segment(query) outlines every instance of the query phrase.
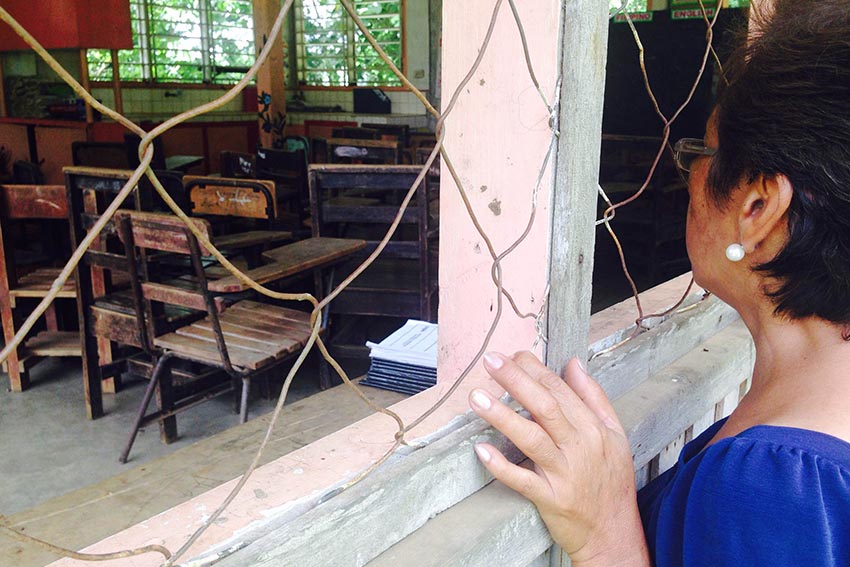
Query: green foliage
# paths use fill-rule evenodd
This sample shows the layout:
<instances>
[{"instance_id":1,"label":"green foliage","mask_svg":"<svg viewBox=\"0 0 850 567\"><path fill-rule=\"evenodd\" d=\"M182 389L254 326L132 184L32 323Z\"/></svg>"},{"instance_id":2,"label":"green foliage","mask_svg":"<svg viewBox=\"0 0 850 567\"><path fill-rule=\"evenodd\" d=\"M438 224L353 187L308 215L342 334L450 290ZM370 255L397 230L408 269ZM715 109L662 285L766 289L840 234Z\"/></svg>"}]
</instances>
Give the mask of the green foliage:
<instances>
[{"instance_id":1,"label":"green foliage","mask_svg":"<svg viewBox=\"0 0 850 567\"><path fill-rule=\"evenodd\" d=\"M252 0L128 0L131 9L134 49L118 52L120 77L122 81L138 81L229 84L238 81L246 70L253 64L257 49L254 45L252 7ZM377 55L337 0L299 0L296 4L297 63L300 82L310 85L344 86L353 85L399 85L400 81ZM402 65L402 38L401 0L355 0L354 4L365 25L398 67ZM90 49L88 53L89 76L95 81L113 80L111 55L108 50ZM202 19L202 4L208 18Z\"/></svg>"},{"instance_id":2,"label":"green foliage","mask_svg":"<svg viewBox=\"0 0 850 567\"><path fill-rule=\"evenodd\" d=\"M234 83L254 61L252 0L127 0L130 2L134 45L134 49L119 51L119 65L121 81L141 81L197 83ZM89 77L96 81L112 81L111 55L108 50L88 50ZM202 20L202 2L208 19Z\"/></svg>"},{"instance_id":3,"label":"green foliage","mask_svg":"<svg viewBox=\"0 0 850 567\"><path fill-rule=\"evenodd\" d=\"M625 11L632 13L643 12L648 11L648 4L647 0L627 0ZM619 12L623 6L624 0L609 0L609 10L613 13Z\"/></svg>"},{"instance_id":4,"label":"green foliage","mask_svg":"<svg viewBox=\"0 0 850 567\"><path fill-rule=\"evenodd\" d=\"M299 70L299 80L302 84L331 86L370 85L376 86L399 85L399 81L387 64L383 62L337 0L303 0L296 5L297 63ZM401 33L401 0L355 0L354 4L366 27L399 68L402 64Z\"/></svg>"}]
</instances>

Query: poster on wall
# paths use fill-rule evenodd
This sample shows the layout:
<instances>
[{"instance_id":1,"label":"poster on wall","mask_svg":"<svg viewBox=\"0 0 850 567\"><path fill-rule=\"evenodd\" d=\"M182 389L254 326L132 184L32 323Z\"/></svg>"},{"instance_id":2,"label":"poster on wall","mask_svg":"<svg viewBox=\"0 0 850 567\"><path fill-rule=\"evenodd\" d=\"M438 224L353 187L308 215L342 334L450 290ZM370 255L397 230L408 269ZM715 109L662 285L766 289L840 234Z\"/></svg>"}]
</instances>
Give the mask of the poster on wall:
<instances>
[{"instance_id":1,"label":"poster on wall","mask_svg":"<svg viewBox=\"0 0 850 567\"><path fill-rule=\"evenodd\" d=\"M709 19L713 17L716 9L716 1L712 0L705 0L701 3L697 0L670 0L670 7L671 19L675 20L698 19L703 19L706 15ZM748 8L750 4L750 0L723 0L722 8ZM705 9L705 16L703 13L703 6Z\"/></svg>"},{"instance_id":2,"label":"poster on wall","mask_svg":"<svg viewBox=\"0 0 850 567\"><path fill-rule=\"evenodd\" d=\"M649 11L645 12L628 13L628 18L634 23L640 23L651 22L653 19L653 11ZM627 17L625 13L619 13L615 15L614 20L615 23L627 23Z\"/></svg>"},{"instance_id":3,"label":"poster on wall","mask_svg":"<svg viewBox=\"0 0 850 567\"><path fill-rule=\"evenodd\" d=\"M715 3L710 0L704 0L702 4L698 1L690 0L670 0L671 19L676 20L701 19L705 17L712 18L715 12ZM703 11L704 6L705 14Z\"/></svg>"},{"instance_id":4,"label":"poster on wall","mask_svg":"<svg viewBox=\"0 0 850 567\"><path fill-rule=\"evenodd\" d=\"M652 0L629 0L624 8L622 8L622 0L611 0L609 2L611 9L618 10L613 19L614 23L626 23L629 19L634 23L638 23L651 22L653 19ZM628 11L628 18L626 13Z\"/></svg>"}]
</instances>

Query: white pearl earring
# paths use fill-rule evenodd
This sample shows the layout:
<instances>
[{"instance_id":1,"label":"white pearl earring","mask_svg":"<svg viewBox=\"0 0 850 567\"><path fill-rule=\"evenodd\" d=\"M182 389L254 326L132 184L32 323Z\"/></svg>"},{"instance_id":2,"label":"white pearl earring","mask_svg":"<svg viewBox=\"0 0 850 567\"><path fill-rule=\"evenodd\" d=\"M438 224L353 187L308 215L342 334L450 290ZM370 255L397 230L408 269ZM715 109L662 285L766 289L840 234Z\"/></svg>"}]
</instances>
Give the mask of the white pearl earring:
<instances>
[{"instance_id":1,"label":"white pearl earring","mask_svg":"<svg viewBox=\"0 0 850 567\"><path fill-rule=\"evenodd\" d=\"M734 243L729 245L726 249L725 254L728 260L735 262L739 262L744 258L745 254L745 249L740 243Z\"/></svg>"}]
</instances>

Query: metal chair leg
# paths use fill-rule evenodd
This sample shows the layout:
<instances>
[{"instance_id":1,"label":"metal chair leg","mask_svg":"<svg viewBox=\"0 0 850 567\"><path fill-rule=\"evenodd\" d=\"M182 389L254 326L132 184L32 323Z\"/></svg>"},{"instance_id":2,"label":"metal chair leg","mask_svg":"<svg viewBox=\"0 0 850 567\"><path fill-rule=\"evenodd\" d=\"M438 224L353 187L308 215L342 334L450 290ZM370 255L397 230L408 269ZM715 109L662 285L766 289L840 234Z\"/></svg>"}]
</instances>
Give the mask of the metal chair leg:
<instances>
[{"instance_id":1,"label":"metal chair leg","mask_svg":"<svg viewBox=\"0 0 850 567\"><path fill-rule=\"evenodd\" d=\"M172 353L165 353L157 362L153 370L151 378L140 406L137 415L134 425L124 449L119 459L123 465L127 462L129 453L134 443L135 439L144 419L147 409L154 394L161 375L163 371L172 357Z\"/></svg>"},{"instance_id":2,"label":"metal chair leg","mask_svg":"<svg viewBox=\"0 0 850 567\"><path fill-rule=\"evenodd\" d=\"M247 420L247 412L248 400L250 384L250 379L247 377L243 377L242 380L241 403L240 410L240 423L245 423Z\"/></svg>"}]
</instances>

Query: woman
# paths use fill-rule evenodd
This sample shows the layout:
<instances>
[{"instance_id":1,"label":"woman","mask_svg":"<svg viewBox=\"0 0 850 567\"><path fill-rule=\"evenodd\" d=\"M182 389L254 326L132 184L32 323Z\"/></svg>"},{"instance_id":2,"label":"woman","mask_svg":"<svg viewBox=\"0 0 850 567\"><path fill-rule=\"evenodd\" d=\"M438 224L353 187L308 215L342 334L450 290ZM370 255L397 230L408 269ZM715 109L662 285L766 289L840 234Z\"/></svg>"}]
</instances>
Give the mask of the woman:
<instances>
[{"instance_id":1,"label":"woman","mask_svg":"<svg viewBox=\"0 0 850 567\"><path fill-rule=\"evenodd\" d=\"M751 388L734 412L685 447L676 466L636 494L629 444L607 397L574 358L568 365L563 382L528 352L506 357L492 352L484 357L486 370L533 414L534 421L523 419L482 389L471 392L469 402L476 412L511 438L536 464L533 472L511 464L490 444L476 446L477 455L494 476L535 502L554 539L571 555L573 565L850 565L850 342L850 0L776 0L774 10L735 56L726 86L707 125L706 139L681 142L676 147L677 164L690 174L687 244L696 282L735 308L752 334L757 352Z\"/></svg>"}]
</instances>

